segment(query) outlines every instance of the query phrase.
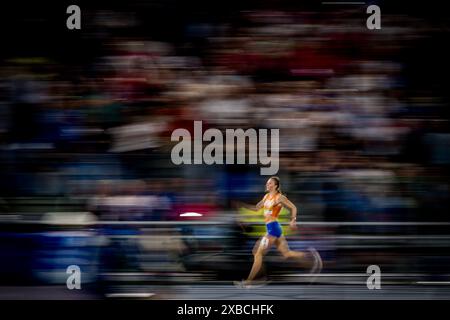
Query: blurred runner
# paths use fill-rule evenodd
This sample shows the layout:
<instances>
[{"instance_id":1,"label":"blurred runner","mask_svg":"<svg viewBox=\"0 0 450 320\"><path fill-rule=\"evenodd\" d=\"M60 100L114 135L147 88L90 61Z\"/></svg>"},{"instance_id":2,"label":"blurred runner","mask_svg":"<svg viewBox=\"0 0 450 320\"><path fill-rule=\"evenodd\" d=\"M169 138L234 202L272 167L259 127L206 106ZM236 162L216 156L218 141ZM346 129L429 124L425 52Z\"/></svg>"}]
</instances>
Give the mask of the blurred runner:
<instances>
[{"instance_id":1,"label":"blurred runner","mask_svg":"<svg viewBox=\"0 0 450 320\"><path fill-rule=\"evenodd\" d=\"M242 281L236 281L235 284L240 287L249 287L255 285L254 280L258 274L262 265L263 257L269 250L274 245L285 258L295 258L300 260L302 264L305 262L310 261L312 265L311 269L311 273L315 274L320 272L322 268L322 260L318 252L313 248L308 248L308 252L290 250L287 241L283 235L283 231L281 225L278 221L279 214L283 206L291 212L291 216L290 227L296 230L297 208L286 196L281 193L280 184L280 179L277 177L270 177L266 184L266 194L260 202L256 206L256 211L264 208L264 217L266 225L266 234L260 239L256 243L253 250L254 260L253 266L247 279Z\"/></svg>"}]
</instances>

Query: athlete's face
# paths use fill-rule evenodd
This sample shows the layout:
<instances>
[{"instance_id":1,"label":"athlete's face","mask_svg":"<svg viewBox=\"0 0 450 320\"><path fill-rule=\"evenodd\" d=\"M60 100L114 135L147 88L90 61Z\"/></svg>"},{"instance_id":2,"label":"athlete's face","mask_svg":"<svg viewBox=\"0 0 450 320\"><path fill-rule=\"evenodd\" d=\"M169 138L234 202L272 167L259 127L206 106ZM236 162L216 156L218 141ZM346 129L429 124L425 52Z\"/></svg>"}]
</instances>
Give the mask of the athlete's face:
<instances>
[{"instance_id":1,"label":"athlete's face","mask_svg":"<svg viewBox=\"0 0 450 320\"><path fill-rule=\"evenodd\" d=\"M273 179L269 179L266 183L266 190L269 192L275 191L276 189L276 185Z\"/></svg>"}]
</instances>

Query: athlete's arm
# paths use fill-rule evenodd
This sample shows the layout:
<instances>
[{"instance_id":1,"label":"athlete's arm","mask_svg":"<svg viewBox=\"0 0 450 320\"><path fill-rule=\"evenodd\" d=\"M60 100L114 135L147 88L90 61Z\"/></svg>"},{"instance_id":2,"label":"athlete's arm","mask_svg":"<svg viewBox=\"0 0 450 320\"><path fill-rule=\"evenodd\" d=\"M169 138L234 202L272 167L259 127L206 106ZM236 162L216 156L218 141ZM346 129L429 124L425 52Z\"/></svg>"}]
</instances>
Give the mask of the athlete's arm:
<instances>
[{"instance_id":1,"label":"athlete's arm","mask_svg":"<svg viewBox=\"0 0 450 320\"><path fill-rule=\"evenodd\" d=\"M260 210L264 205L264 197L261 201L256 204L256 211Z\"/></svg>"},{"instance_id":2,"label":"athlete's arm","mask_svg":"<svg viewBox=\"0 0 450 320\"><path fill-rule=\"evenodd\" d=\"M256 211L258 211L263 207L264 203L264 199L263 199L255 205L252 205L245 203L238 201L240 202L236 202L238 206L243 207L249 210Z\"/></svg>"},{"instance_id":3,"label":"athlete's arm","mask_svg":"<svg viewBox=\"0 0 450 320\"><path fill-rule=\"evenodd\" d=\"M295 227L296 225L297 214L297 210L296 206L286 197L287 196L281 195L278 201L278 203L279 203L288 209L291 213L291 221L290 223L291 227Z\"/></svg>"}]
</instances>

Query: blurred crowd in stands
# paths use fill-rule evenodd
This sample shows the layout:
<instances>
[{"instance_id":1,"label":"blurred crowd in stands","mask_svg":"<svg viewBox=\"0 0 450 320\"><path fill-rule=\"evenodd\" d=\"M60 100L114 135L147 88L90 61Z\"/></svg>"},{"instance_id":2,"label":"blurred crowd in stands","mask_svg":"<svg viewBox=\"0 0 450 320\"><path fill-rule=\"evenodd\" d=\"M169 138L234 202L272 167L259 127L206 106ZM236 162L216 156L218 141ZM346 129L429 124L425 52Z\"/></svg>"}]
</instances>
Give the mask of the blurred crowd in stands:
<instances>
[{"instance_id":1,"label":"blurred crowd in stands","mask_svg":"<svg viewBox=\"0 0 450 320\"><path fill-rule=\"evenodd\" d=\"M256 203L263 194L266 177L260 176L258 167L247 165L191 165L175 166L170 159L172 131L177 128L192 129L194 120L202 120L205 127L224 128L280 128L280 176L284 192L299 208L300 220L331 221L418 221L447 219L449 185L447 180L450 158L447 101L435 88L431 74L440 70L415 70L422 58L429 59L433 54L416 57L424 50L425 42L437 32L433 26L419 19L402 15L383 16L383 29L376 31L366 29L364 11L355 9L324 13L305 11L259 9L237 12L227 18L198 20L184 23L176 39L165 40L146 34L146 24L136 15L98 9L86 14L77 50L69 46L68 55L76 60L72 63L54 56L28 55L4 56L0 69L0 142L1 208L3 213L89 210L104 220L174 220L180 212L197 211L209 217L220 212L234 210L233 201L240 200Z\"/></svg>"}]
</instances>

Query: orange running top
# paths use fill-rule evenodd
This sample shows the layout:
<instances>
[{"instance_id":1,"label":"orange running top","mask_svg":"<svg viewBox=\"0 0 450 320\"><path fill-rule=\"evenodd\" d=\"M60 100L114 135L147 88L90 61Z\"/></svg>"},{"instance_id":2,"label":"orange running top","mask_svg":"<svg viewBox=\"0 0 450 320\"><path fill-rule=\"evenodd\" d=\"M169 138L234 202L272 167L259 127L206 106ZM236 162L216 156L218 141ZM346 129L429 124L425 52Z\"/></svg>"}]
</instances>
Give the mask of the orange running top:
<instances>
[{"instance_id":1,"label":"orange running top","mask_svg":"<svg viewBox=\"0 0 450 320\"><path fill-rule=\"evenodd\" d=\"M263 201L263 205L265 221L266 223L268 222L277 220L277 219L282 208L282 204L273 205L278 202L281 195L279 192L278 194L271 196L269 193L264 196Z\"/></svg>"}]
</instances>

